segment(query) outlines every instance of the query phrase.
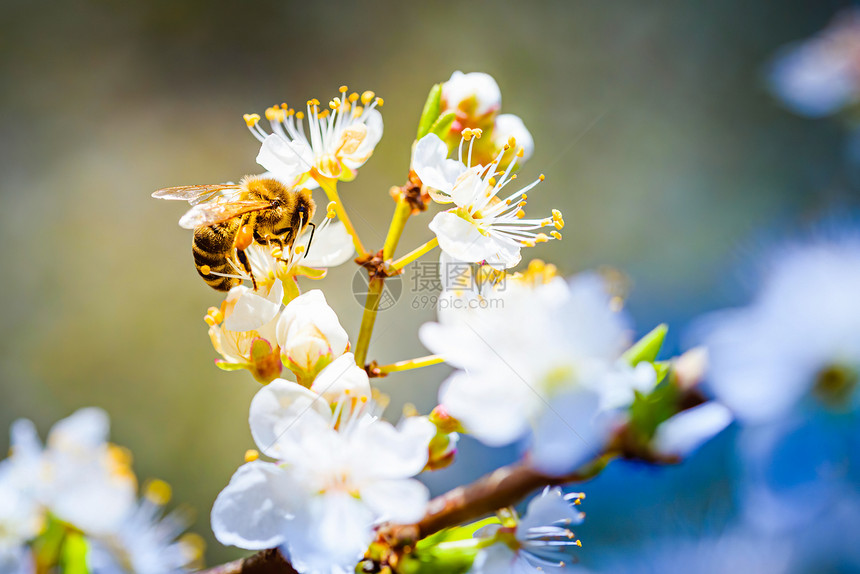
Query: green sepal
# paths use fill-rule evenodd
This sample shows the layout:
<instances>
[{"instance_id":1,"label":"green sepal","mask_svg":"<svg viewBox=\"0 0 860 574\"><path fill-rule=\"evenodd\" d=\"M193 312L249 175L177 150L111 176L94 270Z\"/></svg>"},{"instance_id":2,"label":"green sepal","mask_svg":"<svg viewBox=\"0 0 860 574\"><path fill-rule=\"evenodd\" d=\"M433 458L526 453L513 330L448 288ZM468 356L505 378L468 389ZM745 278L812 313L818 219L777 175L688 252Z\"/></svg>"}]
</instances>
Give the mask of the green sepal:
<instances>
[{"instance_id":1,"label":"green sepal","mask_svg":"<svg viewBox=\"0 0 860 574\"><path fill-rule=\"evenodd\" d=\"M50 514L48 514L44 529L32 544L34 555L38 566L48 569L53 567L59 562L63 541L66 534L66 526Z\"/></svg>"},{"instance_id":2,"label":"green sepal","mask_svg":"<svg viewBox=\"0 0 860 574\"><path fill-rule=\"evenodd\" d=\"M440 113L441 104L442 84L435 84L431 89L425 102L419 123L416 140L419 140L430 132L431 127L438 118Z\"/></svg>"},{"instance_id":3,"label":"green sepal","mask_svg":"<svg viewBox=\"0 0 860 574\"><path fill-rule=\"evenodd\" d=\"M216 365L219 369L230 372L250 368L250 365L246 363L235 363L218 359L214 361Z\"/></svg>"},{"instance_id":4,"label":"green sepal","mask_svg":"<svg viewBox=\"0 0 860 574\"><path fill-rule=\"evenodd\" d=\"M88 549L86 540L82 534L74 531L69 531L64 540L60 556L61 571L65 574L89 574L86 557Z\"/></svg>"},{"instance_id":5,"label":"green sepal","mask_svg":"<svg viewBox=\"0 0 860 574\"><path fill-rule=\"evenodd\" d=\"M492 524L501 524L501 521L495 515L476 522L457 527L444 529L419 541L416 545L416 550L427 549L442 543L464 540L473 538L475 532L485 526Z\"/></svg>"},{"instance_id":6,"label":"green sepal","mask_svg":"<svg viewBox=\"0 0 860 574\"><path fill-rule=\"evenodd\" d=\"M451 128L456 118L456 113L453 111L448 111L438 117L431 127L428 133L432 133L444 140Z\"/></svg>"},{"instance_id":7,"label":"green sepal","mask_svg":"<svg viewBox=\"0 0 860 574\"><path fill-rule=\"evenodd\" d=\"M644 361L651 362L655 361L664 341L668 328L667 324L660 324L642 338L622 354L622 359L632 366L634 366Z\"/></svg>"},{"instance_id":8,"label":"green sepal","mask_svg":"<svg viewBox=\"0 0 860 574\"><path fill-rule=\"evenodd\" d=\"M483 540L474 538L475 532L488 524L501 524L500 520L494 516L477 522L458 527L443 530L419 541L416 545L414 551L404 556L397 569L398 574L435 574L441 572L448 574L464 574L469 571L480 549L494 542L489 539Z\"/></svg>"},{"instance_id":9,"label":"green sepal","mask_svg":"<svg viewBox=\"0 0 860 574\"><path fill-rule=\"evenodd\" d=\"M659 425L666 421L677 413L678 388L667 381L656 386L649 394L645 395L638 391L634 391L635 397L630 409L630 427L636 432L637 436L646 441L650 440L654 435ZM658 370L658 378L660 375L660 370Z\"/></svg>"}]
</instances>

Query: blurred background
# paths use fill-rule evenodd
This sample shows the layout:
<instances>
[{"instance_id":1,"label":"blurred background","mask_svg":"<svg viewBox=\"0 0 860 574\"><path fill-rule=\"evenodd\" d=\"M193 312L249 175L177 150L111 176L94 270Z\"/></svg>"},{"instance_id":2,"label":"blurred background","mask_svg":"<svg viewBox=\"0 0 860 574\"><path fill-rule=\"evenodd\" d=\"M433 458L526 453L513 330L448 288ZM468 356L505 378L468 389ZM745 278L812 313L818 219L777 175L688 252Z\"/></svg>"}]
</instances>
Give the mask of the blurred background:
<instances>
[{"instance_id":1,"label":"blurred background","mask_svg":"<svg viewBox=\"0 0 860 574\"><path fill-rule=\"evenodd\" d=\"M858 207L857 175L845 158L845 133L835 122L805 120L784 110L764 86L763 70L779 47L819 31L845 3L829 1L607 2L282 2L0 0L0 220L3 336L0 340L0 429L22 416L32 418L42 432L78 407L97 404L111 413L113 440L133 450L138 476L163 478L174 486L175 500L196 510L194 530L208 540L207 563L214 564L243 554L213 541L207 518L214 499L253 444L247 426L248 405L259 385L247 374L217 370L202 315L223 298L199 280L190 257L190 233L176 225L184 207L149 197L158 187L232 180L260 171L254 160L258 147L241 118L275 103L331 98L340 84L384 97L385 136L355 182L341 185L341 195L365 243L380 248L393 207L387 188L404 183L420 108L431 84L446 80L454 70L489 72L503 89L502 111L522 116L537 144L520 177L548 176L529 204L536 214L560 207L567 222L565 240L534 248L530 255L555 262L566 275L605 264L626 272L632 285L628 306L641 335L663 320L670 324L669 351L681 351L689 323L703 312L745 302L756 275L755 257L773 243L827 216L850 214ZM679 467L654 469L618 463L586 486L583 563L602 550L640 544L663 532L714 530L733 513L728 433ZM435 316L431 305L414 310L412 284L407 274L398 305L380 314L369 357L385 363L427 354L416 337L417 326ZM516 449L487 450L466 439L455 466L425 478L435 494L461 484L516 456ZM378 387L392 395L391 418L407 400L428 411L447 369L441 366L381 380ZM355 265L334 269L320 285L353 338L362 312L351 291ZM401 254L430 238L426 217L411 220L400 246Z\"/></svg>"}]
</instances>

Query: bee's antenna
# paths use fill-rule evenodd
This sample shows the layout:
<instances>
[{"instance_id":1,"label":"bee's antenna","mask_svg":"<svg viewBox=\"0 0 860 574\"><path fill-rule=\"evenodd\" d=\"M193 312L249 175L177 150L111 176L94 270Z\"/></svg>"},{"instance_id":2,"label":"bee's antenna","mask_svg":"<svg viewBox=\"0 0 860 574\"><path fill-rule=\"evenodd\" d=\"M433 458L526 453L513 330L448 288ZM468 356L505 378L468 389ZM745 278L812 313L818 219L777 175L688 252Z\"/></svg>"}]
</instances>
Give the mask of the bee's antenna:
<instances>
[{"instance_id":1,"label":"bee's antenna","mask_svg":"<svg viewBox=\"0 0 860 574\"><path fill-rule=\"evenodd\" d=\"M316 225L312 222L309 221L308 224L311 228L312 230L310 236L303 258L307 257L308 254L311 247L314 235Z\"/></svg>"}]
</instances>

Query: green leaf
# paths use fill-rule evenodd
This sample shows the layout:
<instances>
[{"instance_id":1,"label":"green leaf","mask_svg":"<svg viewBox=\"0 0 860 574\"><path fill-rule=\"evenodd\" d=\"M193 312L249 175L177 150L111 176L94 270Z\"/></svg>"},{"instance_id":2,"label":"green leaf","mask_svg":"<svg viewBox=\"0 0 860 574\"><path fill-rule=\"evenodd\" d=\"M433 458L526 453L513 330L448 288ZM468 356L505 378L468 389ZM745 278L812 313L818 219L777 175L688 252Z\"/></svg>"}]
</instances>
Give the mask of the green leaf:
<instances>
[{"instance_id":1,"label":"green leaf","mask_svg":"<svg viewBox=\"0 0 860 574\"><path fill-rule=\"evenodd\" d=\"M632 367L644 361L651 362L655 361L661 348L668 329L667 324L660 324L655 328L643 337L622 355L622 359L628 362Z\"/></svg>"},{"instance_id":2,"label":"green leaf","mask_svg":"<svg viewBox=\"0 0 860 574\"><path fill-rule=\"evenodd\" d=\"M416 140L419 140L430 132L432 126L439 116L441 103L442 84L435 84L431 89L425 102L421 117L420 117L418 130Z\"/></svg>"},{"instance_id":3,"label":"green leaf","mask_svg":"<svg viewBox=\"0 0 860 574\"><path fill-rule=\"evenodd\" d=\"M448 111L438 117L428 132L434 134L444 140L456 118L456 113L453 111Z\"/></svg>"},{"instance_id":4,"label":"green leaf","mask_svg":"<svg viewBox=\"0 0 860 574\"><path fill-rule=\"evenodd\" d=\"M656 387L647 396L635 390L635 397L630 409L630 424L640 438L646 441L651 439L661 423L667 420L677 412L678 389L673 385L664 382ZM660 376L660 370L657 375Z\"/></svg>"},{"instance_id":5,"label":"green leaf","mask_svg":"<svg viewBox=\"0 0 860 574\"><path fill-rule=\"evenodd\" d=\"M87 542L83 535L78 532L70 531L65 537L60 557L60 563L63 574L89 574L86 558L87 554Z\"/></svg>"}]
</instances>

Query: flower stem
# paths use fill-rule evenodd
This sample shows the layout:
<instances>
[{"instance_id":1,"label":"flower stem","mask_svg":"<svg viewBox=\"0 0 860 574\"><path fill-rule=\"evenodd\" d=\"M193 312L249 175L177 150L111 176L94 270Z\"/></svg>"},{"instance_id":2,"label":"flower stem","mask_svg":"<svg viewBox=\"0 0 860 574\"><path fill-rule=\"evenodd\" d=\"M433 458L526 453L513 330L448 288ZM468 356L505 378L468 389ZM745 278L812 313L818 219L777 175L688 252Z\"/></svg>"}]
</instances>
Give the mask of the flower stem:
<instances>
[{"instance_id":1,"label":"flower stem","mask_svg":"<svg viewBox=\"0 0 860 574\"><path fill-rule=\"evenodd\" d=\"M395 270L399 270L435 248L439 245L438 238L434 236L434 238L425 243L399 259L398 259L391 264L391 268Z\"/></svg>"},{"instance_id":2,"label":"flower stem","mask_svg":"<svg viewBox=\"0 0 860 574\"><path fill-rule=\"evenodd\" d=\"M364 368L367 356L370 340L374 326L378 308L384 286L384 277L378 276L370 279L366 301L354 354L356 363L359 367Z\"/></svg>"},{"instance_id":3,"label":"flower stem","mask_svg":"<svg viewBox=\"0 0 860 574\"><path fill-rule=\"evenodd\" d=\"M398 197L395 210L383 247L383 260L387 260L392 259L405 225L412 213L412 209L408 202L401 197Z\"/></svg>"},{"instance_id":4,"label":"flower stem","mask_svg":"<svg viewBox=\"0 0 860 574\"><path fill-rule=\"evenodd\" d=\"M444 362L444 359L438 355L431 355L423 357L401 361L391 364L379 366L374 369L382 375L395 372L399 372L435 365Z\"/></svg>"},{"instance_id":5,"label":"flower stem","mask_svg":"<svg viewBox=\"0 0 860 574\"><path fill-rule=\"evenodd\" d=\"M356 251L360 257L366 255L367 253L345 209L337 191L337 181L330 178L326 178L322 176L315 176L314 179L318 182L330 201L335 203L334 208L338 217L344 225L346 230L352 238Z\"/></svg>"}]
</instances>

